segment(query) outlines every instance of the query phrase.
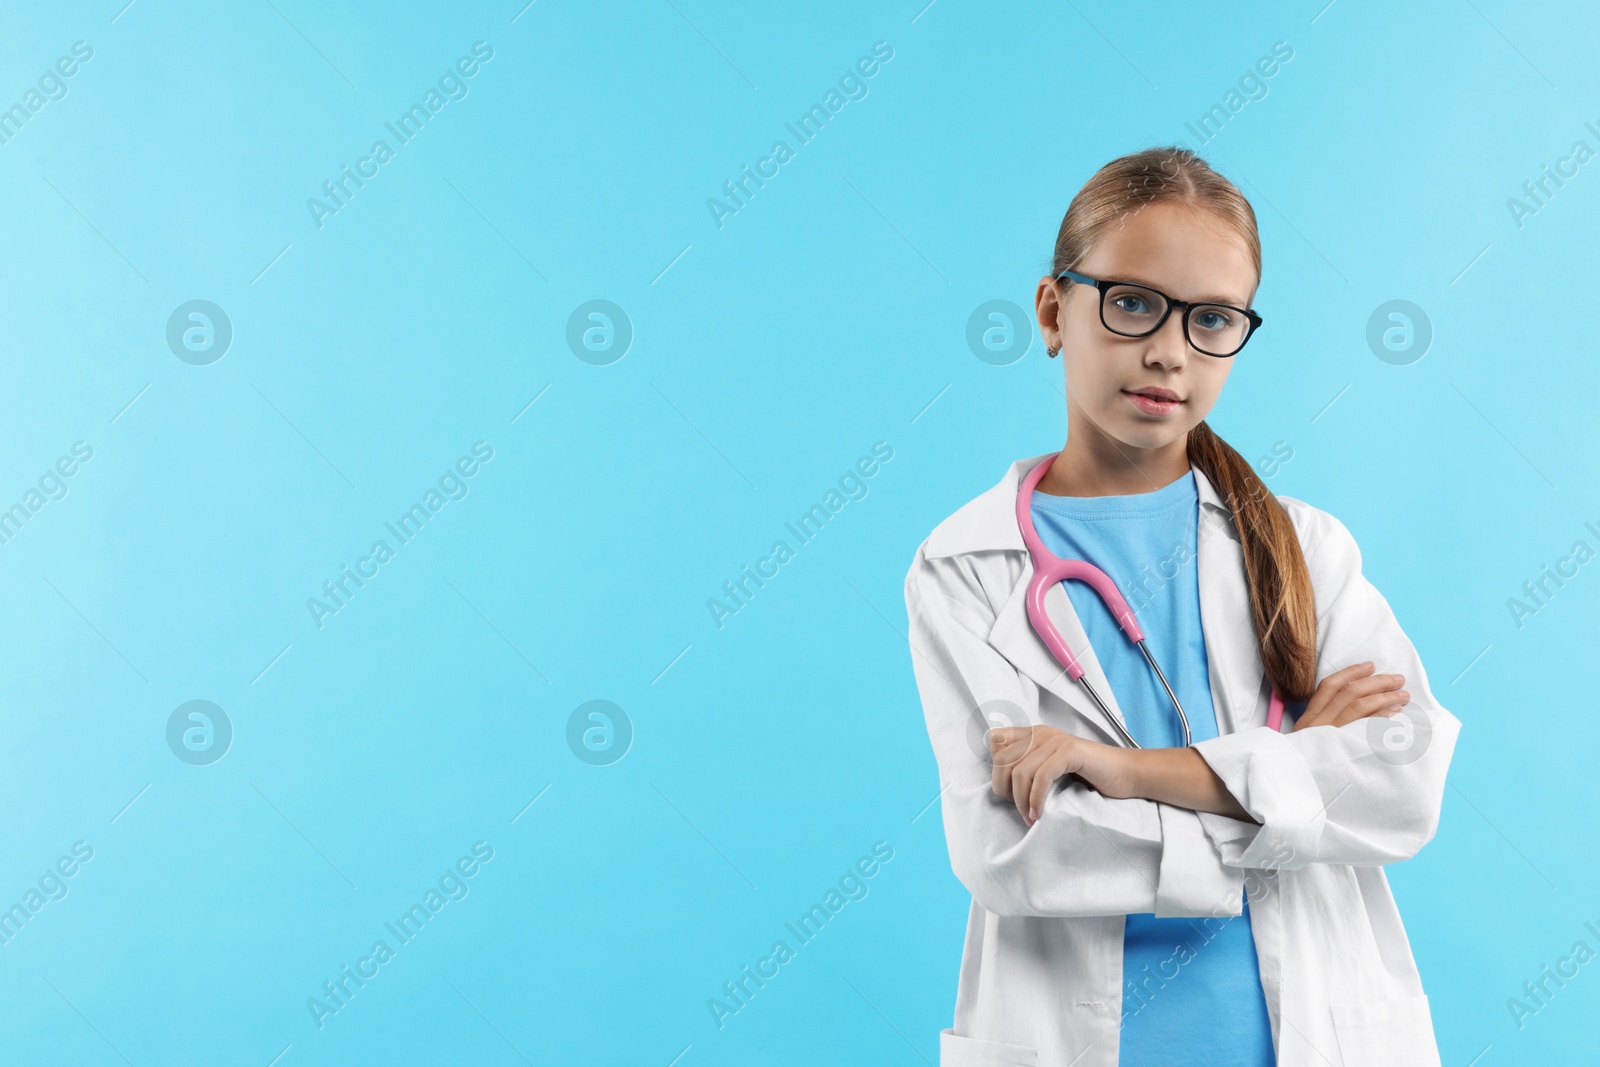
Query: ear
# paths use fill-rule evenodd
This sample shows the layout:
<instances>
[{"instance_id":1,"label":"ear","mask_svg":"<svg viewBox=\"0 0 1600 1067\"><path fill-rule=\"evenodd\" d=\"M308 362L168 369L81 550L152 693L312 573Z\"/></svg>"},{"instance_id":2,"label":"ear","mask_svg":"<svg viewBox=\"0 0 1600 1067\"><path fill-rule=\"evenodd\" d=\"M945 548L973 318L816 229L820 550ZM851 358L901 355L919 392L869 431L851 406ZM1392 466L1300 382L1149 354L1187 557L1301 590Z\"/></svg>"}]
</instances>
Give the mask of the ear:
<instances>
[{"instance_id":1,"label":"ear","mask_svg":"<svg viewBox=\"0 0 1600 1067\"><path fill-rule=\"evenodd\" d=\"M1047 350L1052 351L1059 350L1062 344L1061 332L1058 326L1062 307L1060 282L1048 275L1041 278L1036 289L1035 305L1036 309L1036 321Z\"/></svg>"}]
</instances>

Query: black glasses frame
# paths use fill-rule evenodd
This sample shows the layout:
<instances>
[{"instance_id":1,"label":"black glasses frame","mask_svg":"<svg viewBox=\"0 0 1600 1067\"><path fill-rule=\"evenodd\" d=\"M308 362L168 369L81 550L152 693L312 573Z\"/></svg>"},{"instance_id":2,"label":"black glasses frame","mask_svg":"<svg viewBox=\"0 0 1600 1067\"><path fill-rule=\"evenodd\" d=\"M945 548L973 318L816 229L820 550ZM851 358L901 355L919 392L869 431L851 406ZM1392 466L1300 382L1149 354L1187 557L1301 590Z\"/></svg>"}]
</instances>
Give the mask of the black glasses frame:
<instances>
[{"instance_id":1,"label":"black glasses frame","mask_svg":"<svg viewBox=\"0 0 1600 1067\"><path fill-rule=\"evenodd\" d=\"M1057 281L1066 278L1073 281L1094 286L1098 291L1101 324L1110 332L1124 337L1142 337L1151 335L1162 327L1175 307L1183 309L1182 326L1186 341L1198 351L1217 358L1230 358L1238 353L1263 325L1263 319L1253 310L1215 301L1189 302L1178 300L1150 286L1139 283L1091 278L1075 271L1066 270L1056 276ZM1125 286L1137 288L1153 293L1165 300L1166 308L1159 320L1146 332L1132 334L1114 329L1107 324L1104 315L1105 294L1114 286ZM1196 343L1189 330L1191 316L1195 308L1218 307L1237 312L1247 317L1251 324L1239 346L1231 352L1222 354L1210 352Z\"/></svg>"}]
</instances>

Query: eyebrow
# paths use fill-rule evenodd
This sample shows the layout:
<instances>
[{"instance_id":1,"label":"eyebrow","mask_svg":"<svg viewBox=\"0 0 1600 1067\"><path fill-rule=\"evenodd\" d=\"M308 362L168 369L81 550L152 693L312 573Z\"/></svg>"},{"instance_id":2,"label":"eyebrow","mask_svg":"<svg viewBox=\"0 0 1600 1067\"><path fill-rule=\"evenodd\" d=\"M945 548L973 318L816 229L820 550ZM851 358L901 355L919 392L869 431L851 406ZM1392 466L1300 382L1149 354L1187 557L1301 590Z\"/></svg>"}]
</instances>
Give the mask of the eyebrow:
<instances>
[{"instance_id":1,"label":"eyebrow","mask_svg":"<svg viewBox=\"0 0 1600 1067\"><path fill-rule=\"evenodd\" d=\"M1248 301L1238 301L1230 297L1210 296L1202 296L1190 302L1201 303L1221 303L1243 308L1249 308ZM1121 273L1112 280L1138 284L1159 291L1164 291L1157 285L1145 278L1133 274Z\"/></svg>"}]
</instances>

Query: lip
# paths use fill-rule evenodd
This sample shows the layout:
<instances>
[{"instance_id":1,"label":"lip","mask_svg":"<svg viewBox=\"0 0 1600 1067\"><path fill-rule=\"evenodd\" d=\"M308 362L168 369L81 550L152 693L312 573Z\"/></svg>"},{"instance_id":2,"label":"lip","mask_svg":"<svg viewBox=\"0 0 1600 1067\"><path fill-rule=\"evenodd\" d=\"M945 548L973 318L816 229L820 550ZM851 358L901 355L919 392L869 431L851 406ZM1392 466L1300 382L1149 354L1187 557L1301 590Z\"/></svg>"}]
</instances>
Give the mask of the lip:
<instances>
[{"instance_id":1,"label":"lip","mask_svg":"<svg viewBox=\"0 0 1600 1067\"><path fill-rule=\"evenodd\" d=\"M1161 416L1173 414L1178 410L1184 401L1171 391L1155 387L1147 387L1136 391L1122 390L1127 397L1143 414Z\"/></svg>"}]
</instances>

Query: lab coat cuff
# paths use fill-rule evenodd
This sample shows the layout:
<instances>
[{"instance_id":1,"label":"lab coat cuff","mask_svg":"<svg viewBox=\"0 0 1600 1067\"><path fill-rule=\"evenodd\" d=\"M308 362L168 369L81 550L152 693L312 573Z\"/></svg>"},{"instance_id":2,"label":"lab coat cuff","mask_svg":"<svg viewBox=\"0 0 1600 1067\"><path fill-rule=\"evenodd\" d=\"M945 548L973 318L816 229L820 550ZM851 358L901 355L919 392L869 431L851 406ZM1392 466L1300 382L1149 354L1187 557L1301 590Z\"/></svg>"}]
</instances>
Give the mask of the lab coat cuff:
<instances>
[{"instance_id":1,"label":"lab coat cuff","mask_svg":"<svg viewBox=\"0 0 1600 1067\"><path fill-rule=\"evenodd\" d=\"M1237 868L1292 869L1312 863L1325 819L1326 808L1309 764L1288 736L1263 725L1195 743L1194 747L1245 810L1260 826L1213 813L1202 813L1201 824L1226 865Z\"/></svg>"},{"instance_id":2,"label":"lab coat cuff","mask_svg":"<svg viewBox=\"0 0 1600 1067\"><path fill-rule=\"evenodd\" d=\"M1155 917L1200 916L1236 916L1242 913L1243 872L1227 866L1194 811L1165 803L1158 803L1163 845L1159 868L1154 913Z\"/></svg>"},{"instance_id":3,"label":"lab coat cuff","mask_svg":"<svg viewBox=\"0 0 1600 1067\"><path fill-rule=\"evenodd\" d=\"M1197 812L1199 821L1208 838L1215 847L1223 864L1230 867L1248 867L1242 860L1244 854L1259 835L1262 826L1212 812Z\"/></svg>"}]
</instances>

